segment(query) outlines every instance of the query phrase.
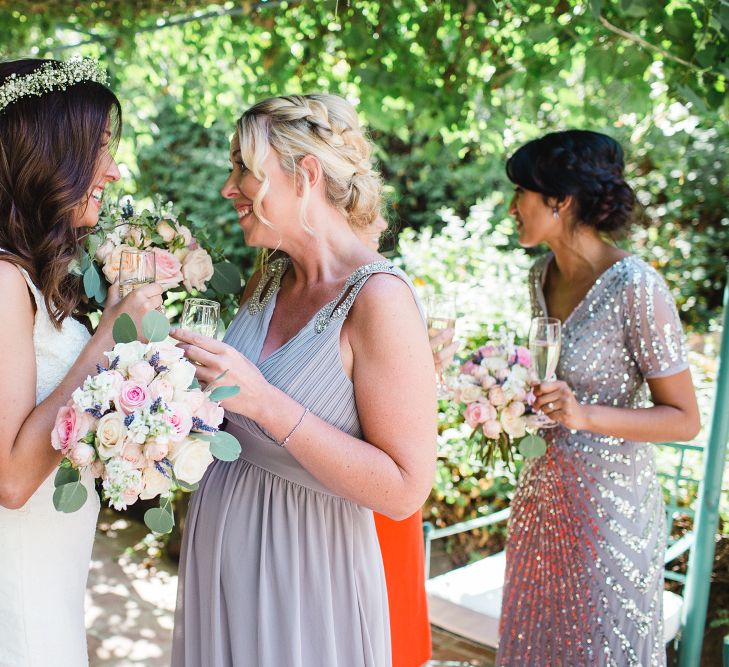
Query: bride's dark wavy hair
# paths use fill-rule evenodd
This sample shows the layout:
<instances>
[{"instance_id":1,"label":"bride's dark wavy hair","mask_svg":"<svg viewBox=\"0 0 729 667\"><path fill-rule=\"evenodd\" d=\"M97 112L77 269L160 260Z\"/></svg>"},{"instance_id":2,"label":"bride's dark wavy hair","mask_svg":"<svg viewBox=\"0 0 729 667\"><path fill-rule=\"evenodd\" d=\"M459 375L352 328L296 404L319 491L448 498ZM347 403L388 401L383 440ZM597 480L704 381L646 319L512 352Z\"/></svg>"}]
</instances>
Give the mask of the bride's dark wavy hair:
<instances>
[{"instance_id":1,"label":"bride's dark wavy hair","mask_svg":"<svg viewBox=\"0 0 729 667\"><path fill-rule=\"evenodd\" d=\"M65 89L17 99L0 112L0 247L8 251L0 256L26 270L42 293L51 318L57 327L78 307L82 294L80 279L68 273L69 264L76 255L82 238L89 230L72 227L80 208L88 204L89 192L98 168L100 152L106 130L111 128L113 144L118 141L121 127L121 106L115 95L106 86L86 80ZM0 63L0 86L13 74L23 76L33 72L49 60L24 59Z\"/></svg>"},{"instance_id":2,"label":"bride's dark wavy hair","mask_svg":"<svg viewBox=\"0 0 729 667\"><path fill-rule=\"evenodd\" d=\"M574 197L577 224L584 224L611 235L618 235L626 230L633 221L636 202L635 194L624 178L624 155L622 147L615 139L598 132L574 129L547 134L520 147L507 161L506 172L512 182L528 190L541 193L546 203L550 197L562 202L568 194Z\"/></svg>"}]
</instances>

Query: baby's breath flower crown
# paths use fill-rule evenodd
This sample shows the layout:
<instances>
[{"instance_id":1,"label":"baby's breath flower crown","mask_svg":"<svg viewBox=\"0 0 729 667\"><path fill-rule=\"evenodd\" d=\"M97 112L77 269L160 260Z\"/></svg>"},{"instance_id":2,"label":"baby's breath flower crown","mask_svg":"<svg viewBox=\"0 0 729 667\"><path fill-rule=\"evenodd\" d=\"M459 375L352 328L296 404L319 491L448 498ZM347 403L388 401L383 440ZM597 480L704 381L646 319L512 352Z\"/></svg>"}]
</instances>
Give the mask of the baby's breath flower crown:
<instances>
[{"instance_id":1,"label":"baby's breath flower crown","mask_svg":"<svg viewBox=\"0 0 729 667\"><path fill-rule=\"evenodd\" d=\"M49 62L45 63L32 73L20 76L12 73L0 87L0 112L21 98L31 96L40 96L55 90L63 90L75 84L87 81L94 82L104 85L108 85L108 75L95 59L87 58L74 58L66 62Z\"/></svg>"}]
</instances>

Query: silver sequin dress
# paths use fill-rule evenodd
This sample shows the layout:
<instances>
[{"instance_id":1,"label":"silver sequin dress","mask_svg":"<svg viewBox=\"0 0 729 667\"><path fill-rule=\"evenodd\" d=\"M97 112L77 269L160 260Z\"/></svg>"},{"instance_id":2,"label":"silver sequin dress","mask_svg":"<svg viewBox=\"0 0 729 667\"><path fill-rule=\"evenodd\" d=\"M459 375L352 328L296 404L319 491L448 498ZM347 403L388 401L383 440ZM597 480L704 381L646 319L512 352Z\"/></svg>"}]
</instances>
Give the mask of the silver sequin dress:
<instances>
[{"instance_id":1,"label":"silver sequin dress","mask_svg":"<svg viewBox=\"0 0 729 667\"><path fill-rule=\"evenodd\" d=\"M507 563L502 612L501 638L497 660L498 667L665 666L662 615L663 564L666 518L651 445L559 427L543 432L549 444L545 456L525 463L513 501L506 552ZM579 402L636 409L648 405L647 379L672 375L688 368L682 331L674 302L662 278L644 262L630 255L610 267L596 282L564 323L562 352L556 376L571 385ZM537 260L529 276L533 316L547 316L542 284L552 254Z\"/></svg>"}]
</instances>

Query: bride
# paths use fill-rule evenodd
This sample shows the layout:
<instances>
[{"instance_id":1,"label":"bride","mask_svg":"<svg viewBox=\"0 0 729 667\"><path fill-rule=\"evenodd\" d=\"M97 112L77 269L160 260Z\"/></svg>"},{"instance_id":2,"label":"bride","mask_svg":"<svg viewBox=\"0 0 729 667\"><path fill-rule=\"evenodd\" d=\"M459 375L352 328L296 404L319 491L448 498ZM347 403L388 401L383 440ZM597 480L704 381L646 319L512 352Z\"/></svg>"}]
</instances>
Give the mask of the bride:
<instances>
[{"instance_id":1,"label":"bride","mask_svg":"<svg viewBox=\"0 0 729 667\"><path fill-rule=\"evenodd\" d=\"M73 316L80 299L80 281L68 273L69 263L76 254L85 228L96 226L104 187L120 175L109 149L120 129L120 104L105 84L107 77L94 60L74 60L66 63L28 59L0 63L0 293L2 297L2 323L0 327L0 442L0 667L77 667L88 664L83 609L84 593L99 505L92 479L85 479L91 498L78 513L58 514L52 502L54 472L61 454L51 447L51 434L57 412L113 345L112 325L123 311L139 321L144 313L161 305L161 287L148 284L119 302L111 290L108 304L93 337ZM75 418L68 419L68 432L58 434L61 438L73 435Z\"/></svg>"}]
</instances>

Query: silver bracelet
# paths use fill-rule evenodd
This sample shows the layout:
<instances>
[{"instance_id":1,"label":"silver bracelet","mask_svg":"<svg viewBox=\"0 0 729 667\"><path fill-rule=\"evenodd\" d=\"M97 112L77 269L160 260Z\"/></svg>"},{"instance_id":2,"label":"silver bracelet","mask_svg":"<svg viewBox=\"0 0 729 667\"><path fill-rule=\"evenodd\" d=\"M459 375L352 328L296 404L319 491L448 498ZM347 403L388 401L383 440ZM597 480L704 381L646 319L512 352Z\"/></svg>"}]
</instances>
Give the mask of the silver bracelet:
<instances>
[{"instance_id":1,"label":"silver bracelet","mask_svg":"<svg viewBox=\"0 0 729 667\"><path fill-rule=\"evenodd\" d=\"M306 407L303 413L296 424L289 433L284 440L278 443L280 447L285 447L289 441L301 424L306 415L311 411Z\"/></svg>"}]
</instances>

